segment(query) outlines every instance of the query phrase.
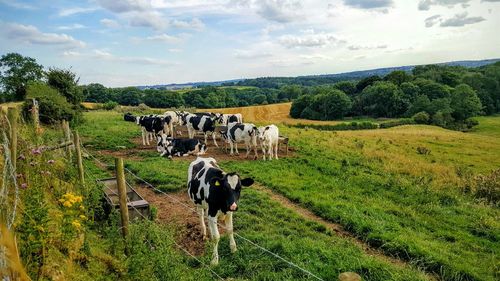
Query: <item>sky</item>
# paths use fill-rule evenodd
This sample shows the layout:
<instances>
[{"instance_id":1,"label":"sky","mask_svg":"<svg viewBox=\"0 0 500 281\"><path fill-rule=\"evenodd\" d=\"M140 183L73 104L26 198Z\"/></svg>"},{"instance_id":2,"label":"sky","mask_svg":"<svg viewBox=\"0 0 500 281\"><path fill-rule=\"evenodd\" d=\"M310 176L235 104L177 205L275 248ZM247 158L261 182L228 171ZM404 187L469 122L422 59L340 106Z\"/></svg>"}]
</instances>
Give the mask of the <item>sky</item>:
<instances>
[{"instance_id":1,"label":"sky","mask_svg":"<svg viewBox=\"0 0 500 281\"><path fill-rule=\"evenodd\" d=\"M34 58L43 66L70 69L79 76L81 84L98 83L111 87L222 80L274 76L290 76L326 74L393 66L423 64L461 60L500 58L500 0L252 0L107 0L65 1L61 0L41 1L0 0L0 55L13 51Z\"/></svg>"}]
</instances>

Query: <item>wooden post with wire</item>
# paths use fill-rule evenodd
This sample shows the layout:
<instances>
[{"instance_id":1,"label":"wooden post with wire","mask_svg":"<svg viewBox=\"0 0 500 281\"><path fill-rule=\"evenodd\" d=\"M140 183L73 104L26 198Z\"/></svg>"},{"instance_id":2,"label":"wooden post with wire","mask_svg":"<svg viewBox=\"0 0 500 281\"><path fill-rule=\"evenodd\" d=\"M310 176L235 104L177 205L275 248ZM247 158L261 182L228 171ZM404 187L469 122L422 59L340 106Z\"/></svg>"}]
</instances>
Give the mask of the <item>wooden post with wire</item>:
<instances>
[{"instance_id":1,"label":"wooden post with wire","mask_svg":"<svg viewBox=\"0 0 500 281\"><path fill-rule=\"evenodd\" d=\"M78 131L75 131L73 135L74 139L73 144L74 144L77 160L77 164L79 176L79 179L82 186L83 186L85 182L84 177L84 171L82 157L80 142L79 134Z\"/></svg>"},{"instance_id":2,"label":"wooden post with wire","mask_svg":"<svg viewBox=\"0 0 500 281\"><path fill-rule=\"evenodd\" d=\"M119 203L121 216L122 232L123 238L126 240L128 236L128 227L129 219L127 199L127 194L125 178L124 169L123 158L115 158L115 165L117 185L118 192L119 198ZM125 246L126 253L128 253L128 248L129 247Z\"/></svg>"},{"instance_id":3,"label":"wooden post with wire","mask_svg":"<svg viewBox=\"0 0 500 281\"><path fill-rule=\"evenodd\" d=\"M17 152L17 147L18 117L18 111L16 107L10 107L9 106L7 115L10 125L10 131L9 136L11 156L11 161L14 168L14 172L16 170Z\"/></svg>"},{"instance_id":4,"label":"wooden post with wire","mask_svg":"<svg viewBox=\"0 0 500 281\"><path fill-rule=\"evenodd\" d=\"M32 101L32 106L31 111L33 123L34 125L35 133L38 134L42 131L40 131L39 110L38 100L37 102L37 100L33 98Z\"/></svg>"},{"instance_id":5,"label":"wooden post with wire","mask_svg":"<svg viewBox=\"0 0 500 281\"><path fill-rule=\"evenodd\" d=\"M65 120L62 120L62 130L63 128L64 135L66 142L70 142L71 140L71 131L69 126L69 122ZM67 149L67 153L69 158L71 159L71 146L68 146Z\"/></svg>"}]
</instances>

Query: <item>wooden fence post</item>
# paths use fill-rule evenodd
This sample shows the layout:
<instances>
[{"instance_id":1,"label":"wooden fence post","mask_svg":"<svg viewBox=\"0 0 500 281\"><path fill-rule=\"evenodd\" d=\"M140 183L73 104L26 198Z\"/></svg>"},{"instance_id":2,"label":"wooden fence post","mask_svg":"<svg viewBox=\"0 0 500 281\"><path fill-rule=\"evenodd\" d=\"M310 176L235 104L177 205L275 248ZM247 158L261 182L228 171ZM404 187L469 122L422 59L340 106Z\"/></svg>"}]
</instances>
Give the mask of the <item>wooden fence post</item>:
<instances>
[{"instance_id":1,"label":"wooden fence post","mask_svg":"<svg viewBox=\"0 0 500 281\"><path fill-rule=\"evenodd\" d=\"M66 141L67 142L71 141L71 131L69 126L69 122L65 120L62 121L62 126L64 134ZM71 146L68 146L67 149L67 153L69 158L71 159Z\"/></svg>"},{"instance_id":2,"label":"wooden fence post","mask_svg":"<svg viewBox=\"0 0 500 281\"><path fill-rule=\"evenodd\" d=\"M8 110L8 118L10 125L10 144L11 158L12 164L14 168L14 172L16 170L17 154L17 137L18 127L17 129L18 124L17 119L18 121L18 111L16 107L9 107Z\"/></svg>"},{"instance_id":3,"label":"wooden fence post","mask_svg":"<svg viewBox=\"0 0 500 281\"><path fill-rule=\"evenodd\" d=\"M77 159L77 163L79 176L80 182L82 185L83 186L85 181L84 180L84 171L82 157L81 151L80 140L79 136L78 131L75 131L73 137L75 138L74 139L73 143L75 148Z\"/></svg>"},{"instance_id":4,"label":"wooden fence post","mask_svg":"<svg viewBox=\"0 0 500 281\"><path fill-rule=\"evenodd\" d=\"M115 164L117 184L119 199L120 211L121 215L122 231L123 238L126 240L128 236L128 228L129 218L127 200L127 193L125 180L123 158L115 158ZM128 248L126 244L125 251L128 252Z\"/></svg>"},{"instance_id":5,"label":"wooden fence post","mask_svg":"<svg viewBox=\"0 0 500 281\"><path fill-rule=\"evenodd\" d=\"M38 102L36 99L32 99L32 108L31 113L35 131L36 135L40 133L39 123L40 125L39 118L39 109Z\"/></svg>"}]
</instances>

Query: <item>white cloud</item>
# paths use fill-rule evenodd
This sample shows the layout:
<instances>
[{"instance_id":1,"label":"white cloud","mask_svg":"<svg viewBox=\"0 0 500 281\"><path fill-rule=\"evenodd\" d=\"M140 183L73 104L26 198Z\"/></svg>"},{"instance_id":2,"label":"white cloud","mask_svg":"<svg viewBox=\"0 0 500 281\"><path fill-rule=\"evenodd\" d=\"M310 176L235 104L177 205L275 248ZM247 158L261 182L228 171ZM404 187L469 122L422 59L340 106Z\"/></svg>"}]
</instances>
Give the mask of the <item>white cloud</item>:
<instances>
[{"instance_id":1,"label":"white cloud","mask_svg":"<svg viewBox=\"0 0 500 281\"><path fill-rule=\"evenodd\" d=\"M32 5L24 3L21 3L17 1L13 0L0 0L0 3L17 9L29 10L33 10L37 8L36 7Z\"/></svg>"},{"instance_id":2,"label":"white cloud","mask_svg":"<svg viewBox=\"0 0 500 281\"><path fill-rule=\"evenodd\" d=\"M72 51L67 51L63 52L63 56L68 57L78 58L102 60L106 61L142 65L170 66L177 65L177 63L161 59L146 57L122 56L118 56L113 54L108 51L104 50L95 49L90 53L84 53Z\"/></svg>"},{"instance_id":3,"label":"white cloud","mask_svg":"<svg viewBox=\"0 0 500 281\"><path fill-rule=\"evenodd\" d=\"M272 54L268 52L257 51L251 50L236 50L234 53L234 57L240 59L256 59L270 57L272 56Z\"/></svg>"},{"instance_id":4,"label":"white cloud","mask_svg":"<svg viewBox=\"0 0 500 281\"><path fill-rule=\"evenodd\" d=\"M443 6L451 8L458 4L462 4L462 6L466 4L472 0L421 0L418 5L418 9L421 10L428 10L433 6Z\"/></svg>"},{"instance_id":5,"label":"white cloud","mask_svg":"<svg viewBox=\"0 0 500 281\"><path fill-rule=\"evenodd\" d=\"M150 10L152 7L150 1L142 0L118 0L120 1L112 0L98 0L97 2L104 8L116 13L123 13L135 11L143 11Z\"/></svg>"},{"instance_id":6,"label":"white cloud","mask_svg":"<svg viewBox=\"0 0 500 281\"><path fill-rule=\"evenodd\" d=\"M83 13L90 13L95 11L99 9L100 8L94 7L85 7L87 8L81 7L72 7L74 8L69 8L61 9L58 13L59 16L62 17L72 16L73 15Z\"/></svg>"},{"instance_id":7,"label":"white cloud","mask_svg":"<svg viewBox=\"0 0 500 281\"><path fill-rule=\"evenodd\" d=\"M190 21L174 20L170 21L170 26L171 26L175 28L188 29L198 30L202 30L205 26L203 22L199 19L198 18L194 18Z\"/></svg>"},{"instance_id":8,"label":"white cloud","mask_svg":"<svg viewBox=\"0 0 500 281\"><path fill-rule=\"evenodd\" d=\"M348 45L348 49L352 51L363 50L372 50L381 49L385 49L389 46L385 45L367 46L354 45L350 45L349 47Z\"/></svg>"},{"instance_id":9,"label":"white cloud","mask_svg":"<svg viewBox=\"0 0 500 281\"><path fill-rule=\"evenodd\" d=\"M161 42L168 43L178 43L182 41L182 38L164 33L162 34L160 34L146 37L145 40ZM135 39L140 41L142 39L137 38Z\"/></svg>"},{"instance_id":10,"label":"white cloud","mask_svg":"<svg viewBox=\"0 0 500 281\"><path fill-rule=\"evenodd\" d=\"M372 9L389 8L393 6L394 5L393 0L344 0L344 4L355 8L364 9Z\"/></svg>"},{"instance_id":11,"label":"white cloud","mask_svg":"<svg viewBox=\"0 0 500 281\"><path fill-rule=\"evenodd\" d=\"M56 28L59 30L71 30L87 28L85 25L75 23L75 24L59 26Z\"/></svg>"},{"instance_id":12,"label":"white cloud","mask_svg":"<svg viewBox=\"0 0 500 281\"><path fill-rule=\"evenodd\" d=\"M466 25L477 23L486 20L482 17L469 17L467 12L464 12L460 14L457 14L453 17L445 20L441 22L440 26L443 27L460 27Z\"/></svg>"},{"instance_id":13,"label":"white cloud","mask_svg":"<svg viewBox=\"0 0 500 281\"><path fill-rule=\"evenodd\" d=\"M281 23L285 23L295 21L302 18L301 12L302 6L300 1L293 0L261 0L255 2L257 14L266 19L270 21L273 21Z\"/></svg>"},{"instance_id":14,"label":"white cloud","mask_svg":"<svg viewBox=\"0 0 500 281\"><path fill-rule=\"evenodd\" d=\"M294 35L290 34L281 36L277 39L279 43L287 48L308 47L323 47L329 45L334 45L338 44L345 43L345 41L339 39L331 33L317 33L313 30L306 30L302 34Z\"/></svg>"},{"instance_id":15,"label":"white cloud","mask_svg":"<svg viewBox=\"0 0 500 281\"><path fill-rule=\"evenodd\" d=\"M111 28L119 28L120 26L120 24L115 20L110 19L106 18L104 18L100 20L100 23L106 27Z\"/></svg>"},{"instance_id":16,"label":"white cloud","mask_svg":"<svg viewBox=\"0 0 500 281\"><path fill-rule=\"evenodd\" d=\"M433 15L433 16L426 18L424 22L425 22L425 27L431 27L435 25L436 24L441 21L441 15Z\"/></svg>"},{"instance_id":17,"label":"white cloud","mask_svg":"<svg viewBox=\"0 0 500 281\"><path fill-rule=\"evenodd\" d=\"M70 36L62 33L61 34L53 33L44 33L38 30L35 26L29 25L24 25L15 23L11 23L6 25L5 31L8 38L14 40L27 43L39 45L53 45L60 46L66 48L73 48L84 47L85 43Z\"/></svg>"}]
</instances>

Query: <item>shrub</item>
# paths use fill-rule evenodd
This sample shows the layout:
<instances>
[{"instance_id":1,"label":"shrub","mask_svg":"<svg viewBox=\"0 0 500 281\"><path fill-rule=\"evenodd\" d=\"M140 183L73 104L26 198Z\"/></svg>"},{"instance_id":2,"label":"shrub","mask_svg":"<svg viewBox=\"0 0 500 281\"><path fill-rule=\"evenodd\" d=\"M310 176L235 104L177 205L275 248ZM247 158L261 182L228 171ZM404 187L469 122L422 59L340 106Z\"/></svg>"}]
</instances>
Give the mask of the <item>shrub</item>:
<instances>
[{"instance_id":1,"label":"shrub","mask_svg":"<svg viewBox=\"0 0 500 281\"><path fill-rule=\"evenodd\" d=\"M430 117L428 113L423 111L421 112L419 112L414 115L413 115L412 119L418 124L428 124L430 119Z\"/></svg>"},{"instance_id":2,"label":"shrub","mask_svg":"<svg viewBox=\"0 0 500 281\"><path fill-rule=\"evenodd\" d=\"M144 103L140 103L142 104L139 104L137 108L138 108L139 111L147 111L151 110L151 108L145 104Z\"/></svg>"},{"instance_id":3,"label":"shrub","mask_svg":"<svg viewBox=\"0 0 500 281\"><path fill-rule=\"evenodd\" d=\"M72 105L67 102L66 98L62 96L54 88L42 83L33 83L28 86L27 91L27 96L29 99L34 98L39 102L39 112L40 122L47 124L53 124L63 120L74 121L72 122L78 121L81 117L81 113L73 109ZM27 117L30 116L29 110L31 106L31 101L29 100L23 104L23 115Z\"/></svg>"},{"instance_id":4,"label":"shrub","mask_svg":"<svg viewBox=\"0 0 500 281\"><path fill-rule=\"evenodd\" d=\"M307 125L298 123L300 124L291 125L292 127L299 128L311 128L319 130L330 131L351 130L377 129L379 126L378 124L369 122L365 121L367 122L348 122L332 125L325 125L307 124Z\"/></svg>"},{"instance_id":5,"label":"shrub","mask_svg":"<svg viewBox=\"0 0 500 281\"><path fill-rule=\"evenodd\" d=\"M420 146L418 147L417 148L417 153L423 155L429 155L431 152L431 150L425 147L421 146Z\"/></svg>"},{"instance_id":6,"label":"shrub","mask_svg":"<svg viewBox=\"0 0 500 281\"><path fill-rule=\"evenodd\" d=\"M118 106L118 103L113 101L109 101L103 104L103 109L108 110L112 110Z\"/></svg>"},{"instance_id":7,"label":"shrub","mask_svg":"<svg viewBox=\"0 0 500 281\"><path fill-rule=\"evenodd\" d=\"M475 119L471 118L469 118L464 121L464 122L468 129L470 129L474 127L475 126L479 125L479 121Z\"/></svg>"},{"instance_id":8,"label":"shrub","mask_svg":"<svg viewBox=\"0 0 500 281\"><path fill-rule=\"evenodd\" d=\"M500 205L500 169L494 171L489 175L478 175L475 179L475 183L474 187L475 189L475 196L486 200L490 203L497 205Z\"/></svg>"},{"instance_id":9,"label":"shrub","mask_svg":"<svg viewBox=\"0 0 500 281\"><path fill-rule=\"evenodd\" d=\"M414 119L410 118L407 118L403 119L382 123L380 124L380 128L389 128L404 125L409 125L414 124L416 123Z\"/></svg>"}]
</instances>

